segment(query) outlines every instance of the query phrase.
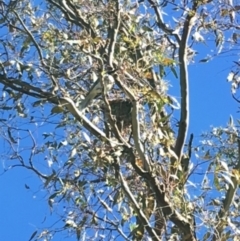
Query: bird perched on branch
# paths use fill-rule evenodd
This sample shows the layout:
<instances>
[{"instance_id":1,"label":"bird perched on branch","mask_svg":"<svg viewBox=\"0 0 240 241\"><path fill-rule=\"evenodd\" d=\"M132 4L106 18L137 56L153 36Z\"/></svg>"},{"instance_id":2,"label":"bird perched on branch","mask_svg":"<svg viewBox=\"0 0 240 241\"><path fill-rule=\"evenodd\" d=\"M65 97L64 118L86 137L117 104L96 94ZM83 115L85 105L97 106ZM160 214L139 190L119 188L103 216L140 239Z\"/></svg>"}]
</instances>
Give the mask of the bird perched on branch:
<instances>
[{"instance_id":1,"label":"bird perched on branch","mask_svg":"<svg viewBox=\"0 0 240 241\"><path fill-rule=\"evenodd\" d=\"M80 111L82 111L90 104L92 100L96 98L100 95L101 95L102 91L102 85L100 79L101 78L98 78L90 89L84 100L80 103ZM106 90L106 91L110 91L111 90L113 86L115 81L113 77L113 76L109 75L113 73L117 70L113 70L113 71L107 73L103 75L103 83Z\"/></svg>"}]
</instances>

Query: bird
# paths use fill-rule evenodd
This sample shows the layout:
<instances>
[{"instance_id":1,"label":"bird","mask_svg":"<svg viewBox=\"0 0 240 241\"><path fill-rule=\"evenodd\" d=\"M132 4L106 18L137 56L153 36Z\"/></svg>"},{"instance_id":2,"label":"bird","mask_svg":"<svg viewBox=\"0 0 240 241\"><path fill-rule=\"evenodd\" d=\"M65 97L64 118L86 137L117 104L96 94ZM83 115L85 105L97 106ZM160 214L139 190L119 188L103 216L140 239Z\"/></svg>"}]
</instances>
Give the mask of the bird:
<instances>
[{"instance_id":1,"label":"bird","mask_svg":"<svg viewBox=\"0 0 240 241\"><path fill-rule=\"evenodd\" d=\"M90 89L84 100L80 103L80 111L82 111L90 104L92 100L96 98L100 95L101 95L102 91L102 85L99 78L94 82L94 83L92 87ZM110 91L112 88L115 82L115 81L112 75L109 74L114 72L112 71L110 72L109 72L103 76L103 83L106 90L106 91Z\"/></svg>"}]
</instances>

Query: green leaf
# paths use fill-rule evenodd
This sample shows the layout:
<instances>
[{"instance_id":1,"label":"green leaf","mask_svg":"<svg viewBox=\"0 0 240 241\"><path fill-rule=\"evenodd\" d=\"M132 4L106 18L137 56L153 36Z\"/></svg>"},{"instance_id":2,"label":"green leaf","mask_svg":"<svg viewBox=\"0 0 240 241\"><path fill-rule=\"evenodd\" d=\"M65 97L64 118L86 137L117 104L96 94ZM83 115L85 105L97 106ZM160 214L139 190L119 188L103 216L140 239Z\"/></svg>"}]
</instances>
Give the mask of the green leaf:
<instances>
[{"instance_id":1,"label":"green leaf","mask_svg":"<svg viewBox=\"0 0 240 241\"><path fill-rule=\"evenodd\" d=\"M113 198L113 202L112 206L113 206L117 204L123 200L121 199L123 199L121 190L117 190Z\"/></svg>"},{"instance_id":2,"label":"green leaf","mask_svg":"<svg viewBox=\"0 0 240 241\"><path fill-rule=\"evenodd\" d=\"M227 161L220 161L220 163L223 169L228 172L229 171L228 166L226 162Z\"/></svg>"},{"instance_id":3,"label":"green leaf","mask_svg":"<svg viewBox=\"0 0 240 241\"><path fill-rule=\"evenodd\" d=\"M50 182L56 177L56 174L53 170L53 172L49 177L48 175L47 179L44 184L44 187L47 187Z\"/></svg>"},{"instance_id":4,"label":"green leaf","mask_svg":"<svg viewBox=\"0 0 240 241\"><path fill-rule=\"evenodd\" d=\"M71 45L77 44L80 45L82 44L82 41L80 40L67 40L63 41Z\"/></svg>"},{"instance_id":5,"label":"green leaf","mask_svg":"<svg viewBox=\"0 0 240 241\"><path fill-rule=\"evenodd\" d=\"M48 198L48 203L50 207L51 209L52 207L52 205L55 197L60 194L60 191L58 191L54 193Z\"/></svg>"},{"instance_id":6,"label":"green leaf","mask_svg":"<svg viewBox=\"0 0 240 241\"><path fill-rule=\"evenodd\" d=\"M207 150L207 151L203 157L204 160L209 160L213 157L210 155L210 150Z\"/></svg>"},{"instance_id":7,"label":"green leaf","mask_svg":"<svg viewBox=\"0 0 240 241\"><path fill-rule=\"evenodd\" d=\"M38 106L43 104L43 101L41 100L37 100L39 101L35 101L32 105L34 107L38 107Z\"/></svg>"},{"instance_id":8,"label":"green leaf","mask_svg":"<svg viewBox=\"0 0 240 241\"><path fill-rule=\"evenodd\" d=\"M53 133L43 133L42 135L44 138L45 139L50 136L53 136Z\"/></svg>"},{"instance_id":9,"label":"green leaf","mask_svg":"<svg viewBox=\"0 0 240 241\"><path fill-rule=\"evenodd\" d=\"M219 181L217 176L215 174L214 177L214 184L218 191L219 190L221 189Z\"/></svg>"},{"instance_id":10,"label":"green leaf","mask_svg":"<svg viewBox=\"0 0 240 241\"><path fill-rule=\"evenodd\" d=\"M83 136L86 141L90 144L91 144L91 139L87 133L83 131L82 132Z\"/></svg>"},{"instance_id":11,"label":"green leaf","mask_svg":"<svg viewBox=\"0 0 240 241\"><path fill-rule=\"evenodd\" d=\"M34 231L31 236L29 240L30 241L34 238L38 231Z\"/></svg>"},{"instance_id":12,"label":"green leaf","mask_svg":"<svg viewBox=\"0 0 240 241\"><path fill-rule=\"evenodd\" d=\"M145 25L143 25L142 28L144 31L153 32L153 29Z\"/></svg>"},{"instance_id":13,"label":"green leaf","mask_svg":"<svg viewBox=\"0 0 240 241\"><path fill-rule=\"evenodd\" d=\"M175 97L171 96L168 96L169 103L168 104L174 109L180 109L180 104Z\"/></svg>"},{"instance_id":14,"label":"green leaf","mask_svg":"<svg viewBox=\"0 0 240 241\"><path fill-rule=\"evenodd\" d=\"M63 112L63 108L59 106L54 106L51 111L51 114L58 114Z\"/></svg>"},{"instance_id":15,"label":"green leaf","mask_svg":"<svg viewBox=\"0 0 240 241\"><path fill-rule=\"evenodd\" d=\"M65 227L77 228L77 224L73 221L75 220L68 219L65 224Z\"/></svg>"},{"instance_id":16,"label":"green leaf","mask_svg":"<svg viewBox=\"0 0 240 241\"><path fill-rule=\"evenodd\" d=\"M63 140L65 141L61 141L58 146L58 150L61 146L67 146L68 142L67 140Z\"/></svg>"},{"instance_id":17,"label":"green leaf","mask_svg":"<svg viewBox=\"0 0 240 241\"><path fill-rule=\"evenodd\" d=\"M230 183L232 187L235 188L233 181L232 182L231 178L228 174L226 175L222 174L222 176L229 185Z\"/></svg>"},{"instance_id":18,"label":"green leaf","mask_svg":"<svg viewBox=\"0 0 240 241\"><path fill-rule=\"evenodd\" d=\"M232 127L234 126L233 118L230 114L230 116L228 124L231 128Z\"/></svg>"},{"instance_id":19,"label":"green leaf","mask_svg":"<svg viewBox=\"0 0 240 241\"><path fill-rule=\"evenodd\" d=\"M204 241L208 240L211 235L211 234L212 233L209 232L205 233L205 234L203 238L203 241Z\"/></svg>"},{"instance_id":20,"label":"green leaf","mask_svg":"<svg viewBox=\"0 0 240 241\"><path fill-rule=\"evenodd\" d=\"M218 46L223 44L224 38L223 32L220 30L215 30L214 33L216 37L215 39L216 47L218 47Z\"/></svg>"},{"instance_id":21,"label":"green leaf","mask_svg":"<svg viewBox=\"0 0 240 241\"><path fill-rule=\"evenodd\" d=\"M212 57L210 56L209 56L205 58L199 61L199 62L204 63L206 63L210 61Z\"/></svg>"},{"instance_id":22,"label":"green leaf","mask_svg":"<svg viewBox=\"0 0 240 241\"><path fill-rule=\"evenodd\" d=\"M175 68L171 66L170 68L176 79L177 78L178 78L177 72L176 72Z\"/></svg>"},{"instance_id":23,"label":"green leaf","mask_svg":"<svg viewBox=\"0 0 240 241\"><path fill-rule=\"evenodd\" d=\"M160 77L162 78L166 75L164 67L161 65L160 64L159 69Z\"/></svg>"}]
</instances>

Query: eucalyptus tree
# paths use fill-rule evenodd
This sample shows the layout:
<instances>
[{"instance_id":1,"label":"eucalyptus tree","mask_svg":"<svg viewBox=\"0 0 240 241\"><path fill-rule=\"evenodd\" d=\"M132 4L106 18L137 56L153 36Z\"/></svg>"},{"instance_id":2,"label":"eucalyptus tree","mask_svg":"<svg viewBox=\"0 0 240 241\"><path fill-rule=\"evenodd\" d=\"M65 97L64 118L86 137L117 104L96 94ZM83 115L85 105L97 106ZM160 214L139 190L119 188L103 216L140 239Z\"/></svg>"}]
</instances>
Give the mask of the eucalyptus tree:
<instances>
[{"instance_id":1,"label":"eucalyptus tree","mask_svg":"<svg viewBox=\"0 0 240 241\"><path fill-rule=\"evenodd\" d=\"M193 62L202 44L208 44L209 53L199 62L207 62L236 43L238 36L238 16L239 6L230 1L213 0L183 1L168 1L142 0L136 1L106 0L72 0L18 1L1 2L0 16L1 20L1 60L0 64L1 102L1 134L8 147L2 155L8 168L21 167L28 169L38 176L43 183L42 187L48 194L48 203L53 212L60 206L64 206L60 215L64 226L34 232L29 240L50 240L57 231L74 233L79 240L233 240L239 231L236 197L239 175L239 149L238 130L231 119L227 128L216 128L203 136L201 148L193 145L193 134L188 133L189 119L189 87L188 66ZM169 83L166 78L177 79L180 89L180 102L168 93ZM203 163L207 165L203 179L198 183L194 183L189 179L198 172L198 166ZM215 186L215 198L211 198L212 182ZM195 189L197 195L191 195Z\"/></svg>"}]
</instances>

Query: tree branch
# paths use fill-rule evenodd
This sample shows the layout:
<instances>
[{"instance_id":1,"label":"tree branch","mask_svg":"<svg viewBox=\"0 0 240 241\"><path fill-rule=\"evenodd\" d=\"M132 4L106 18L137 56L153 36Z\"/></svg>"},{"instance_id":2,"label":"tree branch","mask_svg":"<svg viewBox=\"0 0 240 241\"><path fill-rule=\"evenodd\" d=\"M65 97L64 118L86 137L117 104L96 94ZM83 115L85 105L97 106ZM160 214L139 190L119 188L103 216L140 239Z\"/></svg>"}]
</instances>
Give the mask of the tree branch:
<instances>
[{"instance_id":1,"label":"tree branch","mask_svg":"<svg viewBox=\"0 0 240 241\"><path fill-rule=\"evenodd\" d=\"M179 52L180 74L180 78L181 100L181 109L179 127L177 138L175 146L175 152L179 159L181 159L183 149L187 134L189 122L189 92L188 80L187 57L187 45L190 33L192 28L193 22L197 9L198 5L197 1L195 1L185 20L184 24L181 39L178 34L174 33L174 30L166 26L163 21L161 13L157 4L154 0L148 0L154 10L157 17L157 23L160 29L161 29L166 33L170 35L174 36L179 45Z\"/></svg>"},{"instance_id":2,"label":"tree branch","mask_svg":"<svg viewBox=\"0 0 240 241\"><path fill-rule=\"evenodd\" d=\"M75 24L88 32L93 39L94 37L95 39L96 35L91 26L91 25L86 22L81 15L80 11L77 10L73 3L69 0L60 0L56 2L57 1L52 0L48 0L48 1L62 11L65 15L67 20Z\"/></svg>"},{"instance_id":3,"label":"tree branch","mask_svg":"<svg viewBox=\"0 0 240 241\"><path fill-rule=\"evenodd\" d=\"M180 213L171 206L171 201L167 198L166 191L162 189L164 189L163 185L159 183L158 177L156 177L156 174L152 172L151 173L147 172L143 172L142 169L137 166L135 162L135 157L132 149L128 149L128 160L133 166L137 173L143 178L144 178L151 188L151 189L154 194L156 199L157 205L156 209L160 209L162 212L166 220L169 220L175 224L182 232L185 236L185 241L196 241L194 228L188 219L184 218Z\"/></svg>"},{"instance_id":4,"label":"tree branch","mask_svg":"<svg viewBox=\"0 0 240 241\"><path fill-rule=\"evenodd\" d=\"M144 151L143 146L140 139L140 130L138 116L139 118L138 109L138 100L136 100L135 96L129 88L121 81L119 77L116 80L117 83L123 90L130 99L131 100L133 105L132 110L132 126L133 136L135 147L143 163L143 166L145 171L151 171L150 164L148 157L145 155Z\"/></svg>"},{"instance_id":5,"label":"tree branch","mask_svg":"<svg viewBox=\"0 0 240 241\"><path fill-rule=\"evenodd\" d=\"M24 23L19 15L16 11L13 11L15 15L16 15L22 26L32 41L36 48L40 59L40 61L43 65L45 67L46 65L44 61L43 55L40 47L36 41L34 37L30 31L28 29Z\"/></svg>"},{"instance_id":6,"label":"tree branch","mask_svg":"<svg viewBox=\"0 0 240 241\"><path fill-rule=\"evenodd\" d=\"M148 220L142 210L139 206L133 195L130 190L127 183L124 179L121 172L119 172L119 176L121 183L122 186L124 191L128 197L134 205L135 210L138 215L138 216L142 223L145 227L147 231L151 236L152 237L154 237L154 240L161 240L160 237L158 237L154 229L155 228L152 228Z\"/></svg>"},{"instance_id":7,"label":"tree branch","mask_svg":"<svg viewBox=\"0 0 240 241\"><path fill-rule=\"evenodd\" d=\"M171 201L167 198L166 193L163 189L162 191L161 185L159 185L159 180L156 178L158 177L150 176L146 177L147 180L155 194L157 203L157 208L161 209L166 219L170 219L183 233L185 236L185 240L188 241L196 241L194 229L188 220L182 216L178 211L171 207Z\"/></svg>"},{"instance_id":8,"label":"tree branch","mask_svg":"<svg viewBox=\"0 0 240 241\"><path fill-rule=\"evenodd\" d=\"M177 138L175 146L175 151L180 161L183 150L185 141L187 136L189 121L189 80L188 76L187 59L187 45L189 37L192 27L194 23L194 19L196 14L198 3L198 1L195 1L193 5L191 11L190 9L184 23L181 41L180 40L179 53L180 76L180 81L181 103L181 109L179 126Z\"/></svg>"},{"instance_id":9,"label":"tree branch","mask_svg":"<svg viewBox=\"0 0 240 241\"><path fill-rule=\"evenodd\" d=\"M153 0L148 0L149 4L150 3L152 8L153 8L157 18L157 24L160 29L161 29L167 34L171 35L175 37L178 43L180 43L180 38L178 34L174 33L174 30L170 28L165 24L164 23L161 12L160 11L160 6L158 6L159 4Z\"/></svg>"},{"instance_id":10,"label":"tree branch","mask_svg":"<svg viewBox=\"0 0 240 241\"><path fill-rule=\"evenodd\" d=\"M115 49L117 39L118 31L119 33L120 21L121 21L120 16L120 8L118 0L116 0L116 13L115 13L113 27L109 29L110 37L110 41L108 49L108 65L112 68L113 68L113 64Z\"/></svg>"},{"instance_id":11,"label":"tree branch","mask_svg":"<svg viewBox=\"0 0 240 241\"><path fill-rule=\"evenodd\" d=\"M67 97L58 97L37 87L31 85L26 82L19 80L20 79L7 78L3 75L0 75L0 81L4 86L12 88L12 89L20 92L32 97L44 100L46 100L53 104L60 105L67 108L72 115L81 123L83 123L83 126L87 129L94 135L103 141L106 141L111 144L112 142L111 140L106 137L105 133L102 132L98 127L93 124L80 112L71 98ZM122 145L118 143L117 143L115 144Z\"/></svg>"}]
</instances>

